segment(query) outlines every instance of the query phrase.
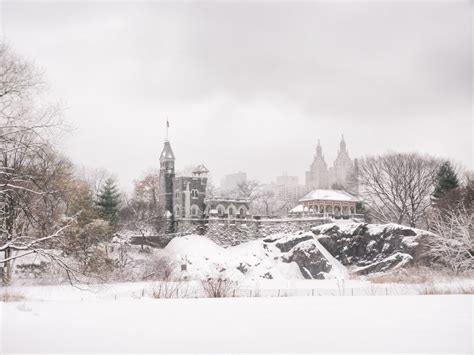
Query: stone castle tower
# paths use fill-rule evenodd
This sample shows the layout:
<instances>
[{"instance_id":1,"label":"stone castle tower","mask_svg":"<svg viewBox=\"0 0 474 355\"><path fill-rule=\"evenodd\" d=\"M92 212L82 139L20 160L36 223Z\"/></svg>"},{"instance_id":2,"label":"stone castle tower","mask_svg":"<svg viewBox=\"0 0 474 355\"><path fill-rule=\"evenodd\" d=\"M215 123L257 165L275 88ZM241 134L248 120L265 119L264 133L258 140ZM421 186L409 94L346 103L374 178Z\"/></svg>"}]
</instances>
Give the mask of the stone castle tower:
<instances>
[{"instance_id":1,"label":"stone castle tower","mask_svg":"<svg viewBox=\"0 0 474 355\"><path fill-rule=\"evenodd\" d=\"M203 217L206 209L205 198L206 200L207 175L209 172L205 166L201 164L194 169L191 176L182 176L176 177L175 170L175 157L167 135L160 157L159 192L159 204L167 220L167 225L166 232L170 233L174 232L176 219L185 218L198 218ZM167 129L170 124L167 123Z\"/></svg>"},{"instance_id":2,"label":"stone castle tower","mask_svg":"<svg viewBox=\"0 0 474 355\"><path fill-rule=\"evenodd\" d=\"M168 225L167 231L172 233L173 225L173 189L175 174L175 157L168 139L166 139L160 157L159 191L159 204L165 215L168 219L170 223Z\"/></svg>"},{"instance_id":3,"label":"stone castle tower","mask_svg":"<svg viewBox=\"0 0 474 355\"><path fill-rule=\"evenodd\" d=\"M322 149L319 139L317 144L316 154L308 172L306 172L306 186L307 190L322 189L328 189L335 185L346 188L347 182L347 177L354 170L354 165L349 155L344 138L344 135L342 137L339 150L337 158L336 158L332 167L328 168L322 153Z\"/></svg>"}]
</instances>

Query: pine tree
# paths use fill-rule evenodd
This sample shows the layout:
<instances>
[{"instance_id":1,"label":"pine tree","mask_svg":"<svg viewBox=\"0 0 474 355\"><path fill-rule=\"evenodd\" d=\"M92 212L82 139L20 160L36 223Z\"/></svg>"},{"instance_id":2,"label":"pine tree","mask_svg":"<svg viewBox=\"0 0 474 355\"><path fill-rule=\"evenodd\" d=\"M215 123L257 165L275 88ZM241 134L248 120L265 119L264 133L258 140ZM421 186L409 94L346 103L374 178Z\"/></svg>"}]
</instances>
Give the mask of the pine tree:
<instances>
[{"instance_id":1,"label":"pine tree","mask_svg":"<svg viewBox=\"0 0 474 355\"><path fill-rule=\"evenodd\" d=\"M116 226L118 221L118 215L120 199L120 194L115 184L114 180L110 178L105 181L104 185L98 195L97 205L100 216L105 220L109 221L112 226Z\"/></svg>"},{"instance_id":2,"label":"pine tree","mask_svg":"<svg viewBox=\"0 0 474 355\"><path fill-rule=\"evenodd\" d=\"M434 192L432 197L438 198L442 197L445 193L455 188L459 187L459 181L455 171L454 170L449 161L445 161L440 167L437 174L436 179L436 183Z\"/></svg>"}]
</instances>

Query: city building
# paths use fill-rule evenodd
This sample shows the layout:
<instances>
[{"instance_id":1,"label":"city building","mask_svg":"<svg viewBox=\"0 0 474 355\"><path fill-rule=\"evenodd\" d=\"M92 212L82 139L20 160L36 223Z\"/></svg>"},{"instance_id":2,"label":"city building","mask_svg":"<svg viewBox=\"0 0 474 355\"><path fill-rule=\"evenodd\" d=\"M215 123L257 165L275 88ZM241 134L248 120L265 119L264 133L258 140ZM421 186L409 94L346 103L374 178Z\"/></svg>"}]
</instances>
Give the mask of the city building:
<instances>
[{"instance_id":1,"label":"city building","mask_svg":"<svg viewBox=\"0 0 474 355\"><path fill-rule=\"evenodd\" d=\"M322 148L319 139L316 150L316 154L310 168L306 173L306 188L308 192L315 189L329 189L333 188L342 189L348 189L351 183L348 179L354 170L354 164L349 155L344 138L342 135L339 151L332 167L328 167L326 163L322 152ZM357 193L353 186L351 186L354 193Z\"/></svg>"},{"instance_id":2,"label":"city building","mask_svg":"<svg viewBox=\"0 0 474 355\"><path fill-rule=\"evenodd\" d=\"M299 198L301 198L304 188L299 184L299 180L297 176L290 176L285 173L285 174L276 177L275 182L272 186L276 198L281 201L293 202L297 202Z\"/></svg>"},{"instance_id":3,"label":"city building","mask_svg":"<svg viewBox=\"0 0 474 355\"><path fill-rule=\"evenodd\" d=\"M244 172L236 172L238 173L229 174L224 176L221 181L221 190L224 192L228 192L236 190L239 184L243 183L247 181L247 174Z\"/></svg>"}]
</instances>

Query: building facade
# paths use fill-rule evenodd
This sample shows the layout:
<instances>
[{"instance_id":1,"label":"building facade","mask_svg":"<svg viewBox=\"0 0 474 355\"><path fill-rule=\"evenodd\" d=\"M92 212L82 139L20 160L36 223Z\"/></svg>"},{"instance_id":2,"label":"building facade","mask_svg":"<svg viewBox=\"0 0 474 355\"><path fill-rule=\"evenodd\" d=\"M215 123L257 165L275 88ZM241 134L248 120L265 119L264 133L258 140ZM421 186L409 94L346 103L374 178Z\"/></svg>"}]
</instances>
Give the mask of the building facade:
<instances>
[{"instance_id":1,"label":"building facade","mask_svg":"<svg viewBox=\"0 0 474 355\"><path fill-rule=\"evenodd\" d=\"M244 183L247 181L247 174L244 172L239 172L235 173L226 175L222 178L220 187L223 192L229 192L233 191L237 188L239 184Z\"/></svg>"},{"instance_id":2,"label":"building facade","mask_svg":"<svg viewBox=\"0 0 474 355\"><path fill-rule=\"evenodd\" d=\"M320 189L325 189L329 187L329 176L328 167L325 161L324 157L322 153L322 147L318 138L318 142L316 150L316 154L308 172L306 172L306 186L307 190Z\"/></svg>"},{"instance_id":3,"label":"building facade","mask_svg":"<svg viewBox=\"0 0 474 355\"><path fill-rule=\"evenodd\" d=\"M274 192L277 199L281 201L285 201L291 203L295 203L301 198L304 191L304 186L299 185L299 180L297 176L291 176L284 174L275 178L275 183L271 185L271 188Z\"/></svg>"},{"instance_id":4,"label":"building facade","mask_svg":"<svg viewBox=\"0 0 474 355\"><path fill-rule=\"evenodd\" d=\"M231 219L246 219L249 215L249 201L245 199L229 198L222 198L217 197L213 198L206 199L206 216L218 218Z\"/></svg>"},{"instance_id":5,"label":"building facade","mask_svg":"<svg viewBox=\"0 0 474 355\"><path fill-rule=\"evenodd\" d=\"M249 217L249 202L246 200L223 198L215 198L211 199L206 196L208 177L209 170L202 164L196 167L192 172L191 176L182 176L176 177L175 170L175 156L172 150L170 142L166 140L160 156L159 199L160 206L163 210L168 222L166 232L170 234L174 232L176 222L183 219L203 219L211 217L233 219Z\"/></svg>"},{"instance_id":6,"label":"building facade","mask_svg":"<svg viewBox=\"0 0 474 355\"><path fill-rule=\"evenodd\" d=\"M201 218L205 212L206 208L206 203L207 173L209 172L203 165L199 165L192 173L192 176L184 176L176 177L173 182L174 193L173 200L173 210L174 218Z\"/></svg>"},{"instance_id":7,"label":"building facade","mask_svg":"<svg viewBox=\"0 0 474 355\"><path fill-rule=\"evenodd\" d=\"M338 190L316 189L307 194L300 200L300 204L290 211L290 215L303 216L331 217L340 218L346 218L361 217L355 213L357 213L356 208L360 200L346 191Z\"/></svg>"},{"instance_id":8,"label":"building facade","mask_svg":"<svg viewBox=\"0 0 474 355\"><path fill-rule=\"evenodd\" d=\"M308 192L315 189L344 188L348 188L349 183L348 178L354 169L354 164L349 155L344 137L343 135L342 137L337 157L334 162L333 166L328 168L323 155L321 145L319 139L317 144L316 154L310 168L306 173L306 188Z\"/></svg>"}]
</instances>

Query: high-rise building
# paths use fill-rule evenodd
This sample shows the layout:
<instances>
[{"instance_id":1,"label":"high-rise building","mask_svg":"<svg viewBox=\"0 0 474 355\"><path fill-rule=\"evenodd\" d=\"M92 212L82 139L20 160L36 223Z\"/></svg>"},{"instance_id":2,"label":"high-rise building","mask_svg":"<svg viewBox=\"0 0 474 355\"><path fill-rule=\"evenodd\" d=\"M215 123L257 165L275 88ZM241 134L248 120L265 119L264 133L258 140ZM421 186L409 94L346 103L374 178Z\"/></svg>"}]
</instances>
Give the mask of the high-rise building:
<instances>
[{"instance_id":1,"label":"high-rise building","mask_svg":"<svg viewBox=\"0 0 474 355\"><path fill-rule=\"evenodd\" d=\"M349 155L344 138L342 135L339 151L332 167L328 168L322 153L322 149L319 139L317 144L316 154L308 172L306 172L306 188L308 191L316 189L325 189L332 188L343 189L347 188L348 182L347 180L349 175L354 172L354 164Z\"/></svg>"},{"instance_id":2,"label":"high-rise building","mask_svg":"<svg viewBox=\"0 0 474 355\"><path fill-rule=\"evenodd\" d=\"M275 184L273 184L273 189L277 198L280 200L290 202L296 202L300 198L302 194L302 190L298 180L298 176L289 176L286 174L280 175L282 176L277 176L275 180Z\"/></svg>"},{"instance_id":3,"label":"high-rise building","mask_svg":"<svg viewBox=\"0 0 474 355\"><path fill-rule=\"evenodd\" d=\"M336 185L340 188L341 187L347 187L347 178L349 174L353 169L354 165L351 159L347 150L345 141L343 135L340 144L340 148L336 159L335 160L332 168L330 168L329 173L330 186Z\"/></svg>"},{"instance_id":4,"label":"high-rise building","mask_svg":"<svg viewBox=\"0 0 474 355\"><path fill-rule=\"evenodd\" d=\"M306 172L306 186L308 190L321 189L325 189L329 187L329 177L328 168L322 153L322 147L318 138L318 142L316 150L316 154L308 172Z\"/></svg>"},{"instance_id":5,"label":"high-rise building","mask_svg":"<svg viewBox=\"0 0 474 355\"><path fill-rule=\"evenodd\" d=\"M237 189L238 185L247 181L247 174L244 172L239 172L231 174L225 175L221 181L221 190L224 192L229 192L234 190Z\"/></svg>"}]
</instances>

